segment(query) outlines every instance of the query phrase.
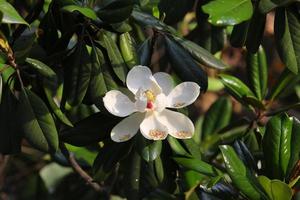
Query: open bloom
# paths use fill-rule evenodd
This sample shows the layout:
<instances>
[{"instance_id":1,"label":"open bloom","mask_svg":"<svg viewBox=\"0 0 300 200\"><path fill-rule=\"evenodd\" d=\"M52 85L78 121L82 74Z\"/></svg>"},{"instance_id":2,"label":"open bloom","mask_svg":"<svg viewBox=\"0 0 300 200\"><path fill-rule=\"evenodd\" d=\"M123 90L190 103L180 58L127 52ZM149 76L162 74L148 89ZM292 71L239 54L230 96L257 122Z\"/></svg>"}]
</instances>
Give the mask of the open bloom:
<instances>
[{"instance_id":1,"label":"open bloom","mask_svg":"<svg viewBox=\"0 0 300 200\"><path fill-rule=\"evenodd\" d=\"M131 99L119 91L115 90L107 92L103 100L107 110L114 115L121 117L127 117L117 124L111 131L111 137L113 141L118 142L126 141L133 137L137 133L139 129L145 138L152 140L161 140L166 138L168 134L176 138L182 139L191 138L194 132L194 126L191 120L181 113L165 109L168 108L181 108L192 104L197 98L200 92L200 87L195 82L184 82L178 85L174 89L172 79L169 74L162 72L158 72L153 75L148 67L142 66L134 66L129 72L127 76L126 83L129 90L133 93L134 97Z\"/></svg>"}]
</instances>

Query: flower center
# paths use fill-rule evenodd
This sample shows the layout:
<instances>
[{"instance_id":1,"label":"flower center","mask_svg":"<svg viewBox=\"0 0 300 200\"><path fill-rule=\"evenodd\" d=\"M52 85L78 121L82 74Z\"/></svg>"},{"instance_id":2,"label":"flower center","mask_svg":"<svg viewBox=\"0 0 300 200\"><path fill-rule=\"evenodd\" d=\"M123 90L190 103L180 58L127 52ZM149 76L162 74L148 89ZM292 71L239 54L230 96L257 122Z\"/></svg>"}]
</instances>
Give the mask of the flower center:
<instances>
[{"instance_id":1,"label":"flower center","mask_svg":"<svg viewBox=\"0 0 300 200\"><path fill-rule=\"evenodd\" d=\"M153 92L149 90L147 90L146 92L145 90L145 95L147 99L147 109L153 109L154 104L152 103L154 102L156 97L155 96Z\"/></svg>"}]
</instances>

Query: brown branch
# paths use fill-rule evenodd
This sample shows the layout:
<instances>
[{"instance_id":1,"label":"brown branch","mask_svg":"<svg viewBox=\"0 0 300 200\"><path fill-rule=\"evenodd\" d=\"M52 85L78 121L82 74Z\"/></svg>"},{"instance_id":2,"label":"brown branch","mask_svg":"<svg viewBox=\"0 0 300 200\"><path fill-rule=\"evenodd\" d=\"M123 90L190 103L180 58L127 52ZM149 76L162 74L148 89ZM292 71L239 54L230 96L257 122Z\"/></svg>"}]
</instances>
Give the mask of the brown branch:
<instances>
[{"instance_id":1,"label":"brown branch","mask_svg":"<svg viewBox=\"0 0 300 200\"><path fill-rule=\"evenodd\" d=\"M83 179L86 183L87 184L92 187L95 191L100 192L104 190L97 182L94 182L93 178L87 173L83 170L76 160L74 156L74 154L70 153L67 149L63 143L61 143L60 146L61 150L63 154L66 158L75 172Z\"/></svg>"}]
</instances>

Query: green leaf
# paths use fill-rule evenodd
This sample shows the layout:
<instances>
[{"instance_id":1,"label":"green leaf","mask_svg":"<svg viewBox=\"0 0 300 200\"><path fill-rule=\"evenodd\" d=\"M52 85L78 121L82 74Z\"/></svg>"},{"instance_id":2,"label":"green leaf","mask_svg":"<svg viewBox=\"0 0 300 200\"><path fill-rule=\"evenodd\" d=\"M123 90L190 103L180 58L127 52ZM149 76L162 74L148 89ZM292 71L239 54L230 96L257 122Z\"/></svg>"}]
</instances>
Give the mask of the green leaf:
<instances>
[{"instance_id":1,"label":"green leaf","mask_svg":"<svg viewBox=\"0 0 300 200\"><path fill-rule=\"evenodd\" d=\"M0 22L4 23L13 24L24 24L28 26L30 25L18 14L18 13L10 3L6 2L6 0L0 0L0 13L2 13L3 14L2 19Z\"/></svg>"},{"instance_id":2,"label":"green leaf","mask_svg":"<svg viewBox=\"0 0 300 200\"><path fill-rule=\"evenodd\" d=\"M86 7L82 7L74 5L67 5L69 6L65 6L60 9L70 12L78 11L79 12L83 15L91 19L96 20L97 18L97 16L95 12L90 8Z\"/></svg>"},{"instance_id":3,"label":"green leaf","mask_svg":"<svg viewBox=\"0 0 300 200\"><path fill-rule=\"evenodd\" d=\"M26 58L26 60L25 61L39 73L44 77L48 79L52 79L52 80L56 81L57 79L56 73L48 66L42 62L38 60L31 58Z\"/></svg>"},{"instance_id":4,"label":"green leaf","mask_svg":"<svg viewBox=\"0 0 300 200\"><path fill-rule=\"evenodd\" d=\"M115 117L110 115L106 115L100 112L95 114L94 114L78 122L73 126L75 127L65 129L61 131L60 136L62 141L69 143L75 146L83 146L99 142L100 141L106 139L110 137L110 132L115 125L120 121L120 118Z\"/></svg>"},{"instance_id":5,"label":"green leaf","mask_svg":"<svg viewBox=\"0 0 300 200\"><path fill-rule=\"evenodd\" d=\"M255 200L266 199L263 192L259 189L256 183L255 184L256 178L249 171L240 159L232 147L228 145L221 145L220 148L221 152L223 156L226 168L229 175L232 180L234 185L244 194L249 198L252 200Z\"/></svg>"},{"instance_id":6,"label":"green leaf","mask_svg":"<svg viewBox=\"0 0 300 200\"><path fill-rule=\"evenodd\" d=\"M260 0L259 3L259 9L261 13L267 13L274 9L274 8L284 6L290 3L298 1L296 0Z\"/></svg>"},{"instance_id":7,"label":"green leaf","mask_svg":"<svg viewBox=\"0 0 300 200\"><path fill-rule=\"evenodd\" d=\"M138 139L136 143L136 144L138 148L138 152L143 159L147 162L151 162L155 160L156 160L157 157L159 157L162 150L162 141L150 141L144 138L144 137L139 134Z\"/></svg>"},{"instance_id":8,"label":"green leaf","mask_svg":"<svg viewBox=\"0 0 300 200\"><path fill-rule=\"evenodd\" d=\"M175 154L175 155L186 156L190 156L190 155L181 144L176 138L169 136L168 135L167 139L170 146L172 150Z\"/></svg>"},{"instance_id":9,"label":"green leaf","mask_svg":"<svg viewBox=\"0 0 300 200\"><path fill-rule=\"evenodd\" d=\"M266 126L266 131L263 137L263 149L266 167L267 171L266 172L268 177L272 178L283 179L286 175L289 162L291 154L291 146L292 124L292 119L285 114L282 114L277 116L272 117Z\"/></svg>"},{"instance_id":10,"label":"green leaf","mask_svg":"<svg viewBox=\"0 0 300 200\"><path fill-rule=\"evenodd\" d=\"M185 50L187 50L194 59L201 64L208 67L221 70L226 68L227 66L220 60L215 57L209 52L205 49L201 47L195 43L191 41L180 38L173 35L172 36L176 42L177 41Z\"/></svg>"},{"instance_id":11,"label":"green leaf","mask_svg":"<svg viewBox=\"0 0 300 200\"><path fill-rule=\"evenodd\" d=\"M93 167L93 177L95 181L101 182L107 179L109 175L115 168L117 164L118 163L126 157L130 152L132 148L132 143L128 142L120 143L116 143L111 141L106 143L105 143L103 147L100 149L98 154L94 162Z\"/></svg>"},{"instance_id":12,"label":"green leaf","mask_svg":"<svg viewBox=\"0 0 300 200\"><path fill-rule=\"evenodd\" d=\"M151 62L152 50L152 38L150 37L148 38L144 41L143 42L138 49L138 54L140 59L139 60L141 65L148 66L150 66Z\"/></svg>"},{"instance_id":13,"label":"green leaf","mask_svg":"<svg viewBox=\"0 0 300 200\"><path fill-rule=\"evenodd\" d=\"M139 61L138 60L138 56L136 50L134 46L133 39L128 32L124 33L119 36L119 44L121 53L124 60L127 65L130 69L136 65L137 65Z\"/></svg>"},{"instance_id":14,"label":"green leaf","mask_svg":"<svg viewBox=\"0 0 300 200\"><path fill-rule=\"evenodd\" d=\"M299 14L296 6L291 6L287 8L279 8L276 10L274 31L277 47L280 56L282 60L288 69L293 73L297 74L300 69L300 57L298 56L300 52L300 32L299 34L300 26L300 14Z\"/></svg>"},{"instance_id":15,"label":"green leaf","mask_svg":"<svg viewBox=\"0 0 300 200\"><path fill-rule=\"evenodd\" d=\"M202 129L202 134L204 138L211 134L213 134L225 127L229 122L231 118L232 112L232 105L231 101L227 98L225 97L221 97L221 98L214 102L207 112L204 118ZM220 113L222 113L222 117L220 117Z\"/></svg>"},{"instance_id":16,"label":"green leaf","mask_svg":"<svg viewBox=\"0 0 300 200\"><path fill-rule=\"evenodd\" d=\"M100 8L97 12L98 17L107 23L116 23L121 22L127 19L130 15L133 9L133 1L131 0L103 0L105 1L101 1Z\"/></svg>"},{"instance_id":17,"label":"green leaf","mask_svg":"<svg viewBox=\"0 0 300 200\"><path fill-rule=\"evenodd\" d=\"M299 135L300 129L300 121L296 118L293 117L293 122L291 140L291 153L288 167L287 171L287 175L289 175L290 176L293 169L295 165L299 159L300 151L300 133Z\"/></svg>"},{"instance_id":18,"label":"green leaf","mask_svg":"<svg viewBox=\"0 0 300 200\"><path fill-rule=\"evenodd\" d=\"M208 78L206 72L195 62L193 60L190 54L178 44L174 41L166 36L163 38L165 39L166 49L168 56L169 56L172 68L179 77L181 79L184 81L192 81L198 83L202 91L206 91L208 84Z\"/></svg>"},{"instance_id":19,"label":"green leaf","mask_svg":"<svg viewBox=\"0 0 300 200\"><path fill-rule=\"evenodd\" d=\"M158 156L154 161L155 173L158 181L161 183L163 182L164 178L165 174L164 176L164 166L162 160L160 156Z\"/></svg>"},{"instance_id":20,"label":"green leaf","mask_svg":"<svg viewBox=\"0 0 300 200\"><path fill-rule=\"evenodd\" d=\"M79 41L76 47L74 52L70 55L64 63L64 67L65 73L64 71L65 80L64 84L63 97L66 101L67 105L76 106L80 104L85 96L89 85L91 70L91 60L87 49L84 41Z\"/></svg>"},{"instance_id":21,"label":"green leaf","mask_svg":"<svg viewBox=\"0 0 300 200\"><path fill-rule=\"evenodd\" d=\"M220 77L222 82L229 93L234 97L241 102L243 102L243 97L253 97L255 96L248 86L244 84L241 80L233 76L224 74L220 74L219 77Z\"/></svg>"},{"instance_id":22,"label":"green leaf","mask_svg":"<svg viewBox=\"0 0 300 200\"><path fill-rule=\"evenodd\" d=\"M20 125L25 137L31 145L39 150L46 152L56 152L58 148L58 133L56 129L55 123L47 107L43 101L34 93L27 89L23 89L20 94L19 99L19 103L18 107L19 113L23 113L20 116Z\"/></svg>"},{"instance_id":23,"label":"green leaf","mask_svg":"<svg viewBox=\"0 0 300 200\"><path fill-rule=\"evenodd\" d=\"M114 40L108 35L104 33L103 34L102 43L103 45L106 49L114 72L119 79L120 79L124 84L126 80L127 70L128 72L127 68L126 64L125 64L122 56Z\"/></svg>"},{"instance_id":24,"label":"green leaf","mask_svg":"<svg viewBox=\"0 0 300 200\"><path fill-rule=\"evenodd\" d=\"M214 177L219 175L222 174L219 170L215 168L211 165L203 161L197 159L189 158L177 157L172 158L180 165L187 169L196 171L207 176Z\"/></svg>"},{"instance_id":25,"label":"green leaf","mask_svg":"<svg viewBox=\"0 0 300 200\"><path fill-rule=\"evenodd\" d=\"M271 180L268 178L264 176L259 176L258 179L259 182L266 192L271 200L291 200L292 198L292 191L290 187L285 183L279 180Z\"/></svg>"},{"instance_id":26,"label":"green leaf","mask_svg":"<svg viewBox=\"0 0 300 200\"><path fill-rule=\"evenodd\" d=\"M293 87L300 79L300 76L296 75L295 74L291 72L286 68L280 75L276 83L271 90L270 95L269 93L268 97L271 101L281 96L287 91L289 91L289 88Z\"/></svg>"},{"instance_id":27,"label":"green leaf","mask_svg":"<svg viewBox=\"0 0 300 200\"><path fill-rule=\"evenodd\" d=\"M225 2L222 0L213 0L203 6L202 5L202 9L205 13L209 14L209 22L217 26L222 26L239 24L241 22L250 19L252 15L253 11L251 0L229 0Z\"/></svg>"},{"instance_id":28,"label":"green leaf","mask_svg":"<svg viewBox=\"0 0 300 200\"><path fill-rule=\"evenodd\" d=\"M258 99L262 100L266 94L267 88L267 82L268 76L267 65L266 56L263 47L260 47L258 52L255 54L248 52L247 57L247 65L249 72L249 78L251 85L252 90L255 94Z\"/></svg>"},{"instance_id":29,"label":"green leaf","mask_svg":"<svg viewBox=\"0 0 300 200\"><path fill-rule=\"evenodd\" d=\"M0 106L0 140L0 153L3 154L12 154L19 153L21 149L21 133L20 126L15 126L18 121L19 116L17 108L17 103L18 103L16 98L10 89L8 85L4 85L2 91L1 101Z\"/></svg>"},{"instance_id":30,"label":"green leaf","mask_svg":"<svg viewBox=\"0 0 300 200\"><path fill-rule=\"evenodd\" d=\"M197 159L201 159L201 153L199 145L195 142L193 138L189 139L185 139L181 141L184 143L184 144L186 148L192 156L193 157Z\"/></svg>"}]
</instances>

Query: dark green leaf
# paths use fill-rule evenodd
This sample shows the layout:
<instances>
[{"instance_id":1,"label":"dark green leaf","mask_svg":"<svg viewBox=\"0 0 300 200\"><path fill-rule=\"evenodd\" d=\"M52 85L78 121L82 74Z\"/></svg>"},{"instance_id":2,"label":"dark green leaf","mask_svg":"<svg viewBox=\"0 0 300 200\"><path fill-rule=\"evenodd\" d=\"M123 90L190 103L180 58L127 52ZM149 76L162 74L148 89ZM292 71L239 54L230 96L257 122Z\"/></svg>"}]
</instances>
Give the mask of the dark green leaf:
<instances>
[{"instance_id":1,"label":"dark green leaf","mask_svg":"<svg viewBox=\"0 0 300 200\"><path fill-rule=\"evenodd\" d=\"M97 14L101 20L102 19L104 22L111 23L116 23L121 22L127 19L130 15L133 9L133 1L131 0L106 0L101 2L99 6L100 8L97 12Z\"/></svg>"},{"instance_id":2,"label":"dark green leaf","mask_svg":"<svg viewBox=\"0 0 300 200\"><path fill-rule=\"evenodd\" d=\"M54 121L48 109L43 101L34 93L27 89L23 89L20 94L19 99L19 103L18 107L19 113L23 113L20 116L20 125L25 137L32 146L42 151L47 152L53 152L57 151L58 147L58 135Z\"/></svg>"},{"instance_id":3,"label":"dark green leaf","mask_svg":"<svg viewBox=\"0 0 300 200\"><path fill-rule=\"evenodd\" d=\"M219 69L221 70L226 68L227 66L220 60L216 58L209 52L205 49L201 47L195 43L191 41L180 38L173 35L172 36L183 48L187 50L196 61L205 66L210 67L215 69Z\"/></svg>"},{"instance_id":4,"label":"dark green leaf","mask_svg":"<svg viewBox=\"0 0 300 200\"><path fill-rule=\"evenodd\" d=\"M138 147L138 152L143 159L147 162L151 162L155 160L158 156L159 158L162 148L162 141L150 141L146 139L140 134L139 133L138 139L136 144Z\"/></svg>"},{"instance_id":5,"label":"dark green leaf","mask_svg":"<svg viewBox=\"0 0 300 200\"><path fill-rule=\"evenodd\" d=\"M184 144L186 148L192 156L193 157L197 159L201 159L201 153L199 145L195 142L193 138L189 139L185 139L181 141L184 143Z\"/></svg>"},{"instance_id":6,"label":"dark green leaf","mask_svg":"<svg viewBox=\"0 0 300 200\"><path fill-rule=\"evenodd\" d=\"M141 45L138 50L138 54L140 59L138 60L140 60L140 64L146 66L150 66L152 54L152 38L150 37L146 39Z\"/></svg>"},{"instance_id":7,"label":"dark green leaf","mask_svg":"<svg viewBox=\"0 0 300 200\"><path fill-rule=\"evenodd\" d=\"M283 179L286 175L289 162L291 154L291 146L292 124L292 119L285 114L282 114L277 116L272 117L266 126L266 131L263 137L263 149L266 167L267 171L266 172L268 177L272 178Z\"/></svg>"},{"instance_id":8,"label":"dark green leaf","mask_svg":"<svg viewBox=\"0 0 300 200\"><path fill-rule=\"evenodd\" d=\"M207 163L197 159L189 158L177 157L172 158L180 165L187 169L196 171L202 174L212 177L216 176L220 174L222 173L217 169L215 168L211 165Z\"/></svg>"},{"instance_id":9,"label":"dark green leaf","mask_svg":"<svg viewBox=\"0 0 300 200\"><path fill-rule=\"evenodd\" d=\"M114 170L118 162L119 162L124 159L128 155L132 148L132 144L130 142L118 143L112 142L108 142L104 144L104 145L100 150L94 162L93 167L93 178L97 181L101 182L108 178L109 174Z\"/></svg>"},{"instance_id":10,"label":"dark green leaf","mask_svg":"<svg viewBox=\"0 0 300 200\"><path fill-rule=\"evenodd\" d=\"M288 70L289 69L285 69L281 74L276 83L271 90L270 94L268 95L270 100L273 100L281 96L286 92L289 91L289 88L293 87L296 83L300 81L300 76L296 75Z\"/></svg>"},{"instance_id":11,"label":"dark green leaf","mask_svg":"<svg viewBox=\"0 0 300 200\"><path fill-rule=\"evenodd\" d=\"M176 138L169 136L168 135L167 139L170 146L172 150L175 154L175 155L186 156L190 156L190 155L184 148L181 144Z\"/></svg>"},{"instance_id":12,"label":"dark green leaf","mask_svg":"<svg viewBox=\"0 0 300 200\"><path fill-rule=\"evenodd\" d=\"M83 146L99 142L100 141L109 138L109 134L112 129L120 120L120 118L114 117L110 115L106 115L100 112L92 115L82 120L75 124L73 128L69 128L61 132L60 136L63 141L71 144L77 146Z\"/></svg>"},{"instance_id":13,"label":"dark green leaf","mask_svg":"<svg viewBox=\"0 0 300 200\"><path fill-rule=\"evenodd\" d=\"M279 54L282 60L288 69L294 73L297 74L300 68L300 60L299 56L300 50L300 32L299 34L300 26L300 15L298 11L296 6L291 6L287 8L278 8L276 11L274 31Z\"/></svg>"},{"instance_id":14,"label":"dark green leaf","mask_svg":"<svg viewBox=\"0 0 300 200\"><path fill-rule=\"evenodd\" d=\"M259 3L259 9L261 13L267 13L271 11L273 9L277 7L280 7L296 1L297 0L260 0Z\"/></svg>"},{"instance_id":15,"label":"dark green leaf","mask_svg":"<svg viewBox=\"0 0 300 200\"><path fill-rule=\"evenodd\" d=\"M208 84L208 80L206 72L195 62L193 60L190 54L178 44L174 41L165 36L164 38L165 40L168 56L169 56L172 67L178 76L184 81L192 81L198 83L202 91L206 91Z\"/></svg>"},{"instance_id":16,"label":"dark green leaf","mask_svg":"<svg viewBox=\"0 0 300 200\"><path fill-rule=\"evenodd\" d=\"M51 80L56 81L57 77L55 72L48 66L42 62L38 60L31 58L26 58L25 62L26 61L29 64L39 73L44 77L48 79L53 79Z\"/></svg>"},{"instance_id":17,"label":"dark green leaf","mask_svg":"<svg viewBox=\"0 0 300 200\"><path fill-rule=\"evenodd\" d=\"M114 72L119 79L124 83L125 83L127 72L128 71L121 54L114 40L108 35L104 33L103 36L102 40L103 45L106 49Z\"/></svg>"},{"instance_id":18,"label":"dark green leaf","mask_svg":"<svg viewBox=\"0 0 300 200\"><path fill-rule=\"evenodd\" d=\"M18 103L16 98L11 91L8 85L4 85L1 98L0 109L0 131L0 153L3 154L10 154L19 153L21 149L21 137L22 137L21 133L20 126L16 126L17 121L19 116L18 114L19 114L17 110L17 103Z\"/></svg>"},{"instance_id":19,"label":"dark green leaf","mask_svg":"<svg viewBox=\"0 0 300 200\"><path fill-rule=\"evenodd\" d=\"M248 32L249 27L250 23L250 21L245 21L241 23L234 26L230 37L230 42L233 47L242 47L246 44Z\"/></svg>"},{"instance_id":20,"label":"dark green leaf","mask_svg":"<svg viewBox=\"0 0 300 200\"><path fill-rule=\"evenodd\" d=\"M219 76L220 76L222 82L229 93L238 100L242 102L243 102L243 97L254 97L254 95L252 91L250 90L248 86L244 84L241 80L233 76L224 74L220 74Z\"/></svg>"},{"instance_id":21,"label":"dark green leaf","mask_svg":"<svg viewBox=\"0 0 300 200\"><path fill-rule=\"evenodd\" d=\"M160 183L163 182L164 176L165 176L164 173L164 168L162 160L160 156L158 156L154 161L155 173L157 178Z\"/></svg>"},{"instance_id":22,"label":"dark green leaf","mask_svg":"<svg viewBox=\"0 0 300 200\"><path fill-rule=\"evenodd\" d=\"M224 159L226 168L229 175L232 180L234 185L244 194L252 200L268 199L264 196L264 195L262 191L261 192L254 181L256 179L249 171L243 163L239 158L232 147L227 145L223 145L219 147L221 148L220 149Z\"/></svg>"},{"instance_id":23,"label":"dark green leaf","mask_svg":"<svg viewBox=\"0 0 300 200\"><path fill-rule=\"evenodd\" d=\"M0 12L3 14L2 19L0 22L4 23L13 24L24 24L28 26L30 25L18 14L18 13L11 4L10 4L5 0L0 0Z\"/></svg>"},{"instance_id":24,"label":"dark green leaf","mask_svg":"<svg viewBox=\"0 0 300 200\"><path fill-rule=\"evenodd\" d=\"M253 9L252 5L251 0L233 0L225 2L221 0L213 0L206 4L206 5L202 6L203 11L208 14L210 15L209 18L209 22L217 26L228 25L233 25L238 24L243 21L250 19L252 15Z\"/></svg>"},{"instance_id":25,"label":"dark green leaf","mask_svg":"<svg viewBox=\"0 0 300 200\"><path fill-rule=\"evenodd\" d=\"M247 55L247 65L249 72L249 78L251 85L251 87L254 92L256 96L259 100L262 100L266 94L267 88L267 82L268 76L267 65L266 56L263 48L261 46L256 54L253 54L249 52Z\"/></svg>"},{"instance_id":26,"label":"dark green leaf","mask_svg":"<svg viewBox=\"0 0 300 200\"><path fill-rule=\"evenodd\" d=\"M75 5L70 5L62 7L62 11L63 10L70 12L78 11L79 12L83 15L91 19L96 20L97 18L97 16L95 12L90 8L86 7L82 7Z\"/></svg>"},{"instance_id":27,"label":"dark green leaf","mask_svg":"<svg viewBox=\"0 0 300 200\"><path fill-rule=\"evenodd\" d=\"M300 153L300 122L297 118L293 118L292 134L291 137L291 153L288 167L287 174L287 175L291 175L292 170L294 167L294 166L299 159Z\"/></svg>"},{"instance_id":28,"label":"dark green leaf","mask_svg":"<svg viewBox=\"0 0 300 200\"><path fill-rule=\"evenodd\" d=\"M67 105L76 106L80 104L86 94L89 85L91 70L91 60L88 51L84 42L83 41L79 41L74 52L68 57L64 64L65 68L64 77L65 75L65 80L63 93L63 97L66 101Z\"/></svg>"},{"instance_id":29,"label":"dark green leaf","mask_svg":"<svg viewBox=\"0 0 300 200\"><path fill-rule=\"evenodd\" d=\"M221 97L221 98L214 102L207 112L204 118L202 129L202 134L204 138L211 134L215 133L225 127L229 122L231 118L232 112L232 105L231 101L227 98L225 97ZM222 117L220 117L220 113L222 113Z\"/></svg>"}]
</instances>

